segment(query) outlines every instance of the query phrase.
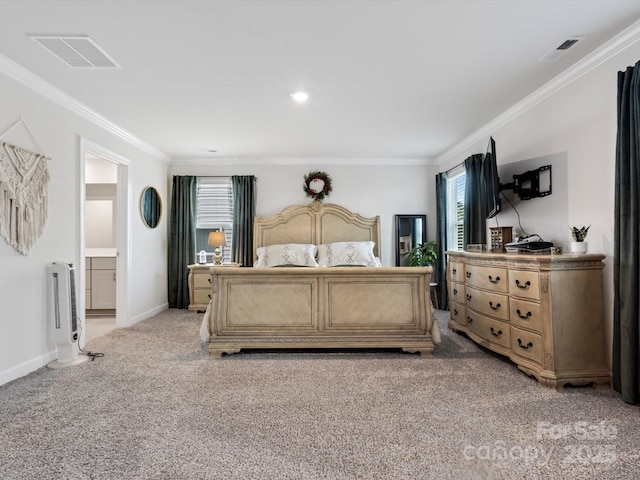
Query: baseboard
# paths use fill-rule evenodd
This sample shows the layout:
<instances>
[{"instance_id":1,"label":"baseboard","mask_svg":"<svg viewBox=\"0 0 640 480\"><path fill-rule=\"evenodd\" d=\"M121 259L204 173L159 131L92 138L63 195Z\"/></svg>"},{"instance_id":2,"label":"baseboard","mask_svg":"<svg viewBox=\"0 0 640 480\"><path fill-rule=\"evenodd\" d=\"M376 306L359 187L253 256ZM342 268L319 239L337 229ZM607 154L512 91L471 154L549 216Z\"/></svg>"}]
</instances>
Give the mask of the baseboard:
<instances>
[{"instance_id":1,"label":"baseboard","mask_svg":"<svg viewBox=\"0 0 640 480\"><path fill-rule=\"evenodd\" d=\"M152 317L164 311L168 310L169 306L167 302L164 304L147 311L135 316L136 317L131 317L130 321L128 326L131 326L137 323Z\"/></svg>"},{"instance_id":2,"label":"baseboard","mask_svg":"<svg viewBox=\"0 0 640 480\"><path fill-rule=\"evenodd\" d=\"M49 363L57 358L57 350L54 350L9 369L3 372L0 372L0 385L10 382L35 371L45 366Z\"/></svg>"},{"instance_id":3,"label":"baseboard","mask_svg":"<svg viewBox=\"0 0 640 480\"><path fill-rule=\"evenodd\" d=\"M55 349L51 351L0 373L0 385L4 385L4 384L17 379L35 371L47 365L51 362L57 359L57 350ZM169 309L168 302L159 306L142 313L131 318L130 326L154 316Z\"/></svg>"}]
</instances>

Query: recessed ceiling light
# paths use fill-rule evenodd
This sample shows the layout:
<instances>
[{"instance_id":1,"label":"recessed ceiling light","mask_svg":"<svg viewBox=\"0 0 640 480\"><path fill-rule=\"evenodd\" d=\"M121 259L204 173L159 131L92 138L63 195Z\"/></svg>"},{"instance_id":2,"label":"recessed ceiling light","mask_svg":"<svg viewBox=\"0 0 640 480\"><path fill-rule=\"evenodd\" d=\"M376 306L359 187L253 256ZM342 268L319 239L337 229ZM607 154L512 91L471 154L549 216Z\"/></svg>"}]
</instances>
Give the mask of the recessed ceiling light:
<instances>
[{"instance_id":1,"label":"recessed ceiling light","mask_svg":"<svg viewBox=\"0 0 640 480\"><path fill-rule=\"evenodd\" d=\"M291 95L291 96L295 101L299 103L303 103L307 101L309 97L308 93L307 93L303 91L299 91L292 94Z\"/></svg>"}]
</instances>

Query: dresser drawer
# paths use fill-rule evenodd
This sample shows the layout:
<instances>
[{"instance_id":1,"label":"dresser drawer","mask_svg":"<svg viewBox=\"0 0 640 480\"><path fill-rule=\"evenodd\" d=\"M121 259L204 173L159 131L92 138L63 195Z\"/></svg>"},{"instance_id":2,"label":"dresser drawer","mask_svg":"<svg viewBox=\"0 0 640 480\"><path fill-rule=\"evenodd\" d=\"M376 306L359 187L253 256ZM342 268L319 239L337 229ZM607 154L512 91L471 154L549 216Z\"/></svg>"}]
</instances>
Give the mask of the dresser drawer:
<instances>
[{"instance_id":1,"label":"dresser drawer","mask_svg":"<svg viewBox=\"0 0 640 480\"><path fill-rule=\"evenodd\" d=\"M466 288L465 284L461 283L454 282L450 282L450 286L449 297L450 301L455 302L463 305L466 301L465 292L466 292Z\"/></svg>"},{"instance_id":2,"label":"dresser drawer","mask_svg":"<svg viewBox=\"0 0 640 480\"><path fill-rule=\"evenodd\" d=\"M467 326L466 311L466 306L453 302L450 305L450 319L454 321L457 324L461 326Z\"/></svg>"},{"instance_id":3,"label":"dresser drawer","mask_svg":"<svg viewBox=\"0 0 640 480\"><path fill-rule=\"evenodd\" d=\"M202 290L195 290L193 293L193 303L199 305L207 305L211 299L212 295L212 291L210 289L208 290L200 289Z\"/></svg>"},{"instance_id":4,"label":"dresser drawer","mask_svg":"<svg viewBox=\"0 0 640 480\"><path fill-rule=\"evenodd\" d=\"M513 325L532 330L539 333L542 333L541 324L540 304L534 302L511 298L510 301L510 320Z\"/></svg>"},{"instance_id":5,"label":"dresser drawer","mask_svg":"<svg viewBox=\"0 0 640 480\"><path fill-rule=\"evenodd\" d=\"M475 334L492 343L500 345L507 348L511 348L510 331L510 327L508 323L486 317L482 315L467 309L467 317L468 329Z\"/></svg>"},{"instance_id":6,"label":"dresser drawer","mask_svg":"<svg viewBox=\"0 0 640 480\"><path fill-rule=\"evenodd\" d=\"M467 287L465 296L468 309L472 309L483 314L503 320L509 320L509 297L505 294L494 293L476 289L472 287Z\"/></svg>"},{"instance_id":7,"label":"dresser drawer","mask_svg":"<svg viewBox=\"0 0 640 480\"><path fill-rule=\"evenodd\" d=\"M540 300L539 277L538 272L514 270L510 270L509 285L509 295L535 300Z\"/></svg>"},{"instance_id":8,"label":"dresser drawer","mask_svg":"<svg viewBox=\"0 0 640 480\"><path fill-rule=\"evenodd\" d=\"M466 264L465 276L467 285L471 285L480 288L497 292L505 293L508 292L508 271L506 268L471 265Z\"/></svg>"},{"instance_id":9,"label":"dresser drawer","mask_svg":"<svg viewBox=\"0 0 640 480\"><path fill-rule=\"evenodd\" d=\"M211 279L211 275L208 273L196 273L193 275L194 287L195 289L202 288L211 289L212 285Z\"/></svg>"},{"instance_id":10,"label":"dresser drawer","mask_svg":"<svg viewBox=\"0 0 640 480\"><path fill-rule=\"evenodd\" d=\"M449 262L449 266L450 280L457 282L465 282L465 264L458 262Z\"/></svg>"},{"instance_id":11,"label":"dresser drawer","mask_svg":"<svg viewBox=\"0 0 640 480\"><path fill-rule=\"evenodd\" d=\"M540 335L522 330L512 326L511 329L511 339L512 343L511 347L514 354L527 358L536 362L541 365L543 357L543 349L542 338Z\"/></svg>"}]
</instances>

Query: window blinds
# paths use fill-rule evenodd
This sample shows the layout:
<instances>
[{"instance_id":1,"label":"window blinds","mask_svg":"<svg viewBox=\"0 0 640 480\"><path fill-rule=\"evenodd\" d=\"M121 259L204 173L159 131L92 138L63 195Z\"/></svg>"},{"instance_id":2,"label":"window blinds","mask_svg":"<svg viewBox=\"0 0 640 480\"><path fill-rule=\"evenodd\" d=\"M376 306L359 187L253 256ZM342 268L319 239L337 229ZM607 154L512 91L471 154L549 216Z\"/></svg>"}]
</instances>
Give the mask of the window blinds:
<instances>
[{"instance_id":1,"label":"window blinds","mask_svg":"<svg viewBox=\"0 0 640 480\"><path fill-rule=\"evenodd\" d=\"M227 244L223 249L223 262L230 262L232 238L233 214L233 198L232 185L230 177L198 177L197 182L196 209L197 251L204 250L212 253L213 247L208 247L208 235L210 231L219 230L224 231Z\"/></svg>"},{"instance_id":2,"label":"window blinds","mask_svg":"<svg viewBox=\"0 0 640 480\"><path fill-rule=\"evenodd\" d=\"M461 173L448 179L447 182L447 249L454 250L463 250L464 221L464 207L465 185L465 174Z\"/></svg>"}]
</instances>

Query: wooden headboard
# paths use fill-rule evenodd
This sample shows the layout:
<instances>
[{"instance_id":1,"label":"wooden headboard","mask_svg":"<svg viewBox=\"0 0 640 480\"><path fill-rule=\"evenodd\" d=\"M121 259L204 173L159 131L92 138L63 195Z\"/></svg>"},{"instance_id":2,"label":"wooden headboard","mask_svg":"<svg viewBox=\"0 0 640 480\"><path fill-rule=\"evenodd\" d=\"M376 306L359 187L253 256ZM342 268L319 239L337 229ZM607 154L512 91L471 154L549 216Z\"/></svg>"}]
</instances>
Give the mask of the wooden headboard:
<instances>
[{"instance_id":1,"label":"wooden headboard","mask_svg":"<svg viewBox=\"0 0 640 480\"><path fill-rule=\"evenodd\" d=\"M335 242L350 241L375 241L374 254L380 258L380 233L379 216L368 218L352 212L339 205L315 201L307 205L291 206L272 216L266 217L254 217L254 263L257 258L257 248L277 244L297 243L318 245Z\"/></svg>"}]
</instances>

